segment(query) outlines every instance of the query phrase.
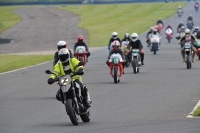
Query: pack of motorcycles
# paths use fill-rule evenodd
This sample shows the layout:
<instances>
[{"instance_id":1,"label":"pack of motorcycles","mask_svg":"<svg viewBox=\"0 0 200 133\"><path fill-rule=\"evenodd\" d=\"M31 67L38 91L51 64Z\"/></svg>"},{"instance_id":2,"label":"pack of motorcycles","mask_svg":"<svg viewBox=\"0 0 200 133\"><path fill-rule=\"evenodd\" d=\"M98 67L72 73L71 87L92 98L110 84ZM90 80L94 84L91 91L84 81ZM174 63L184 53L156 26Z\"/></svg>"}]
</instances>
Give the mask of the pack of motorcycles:
<instances>
[{"instance_id":1,"label":"pack of motorcycles","mask_svg":"<svg viewBox=\"0 0 200 133\"><path fill-rule=\"evenodd\" d=\"M58 78L58 84L62 93L60 94L61 96L61 101L65 106L66 111L73 125L78 125L80 121L80 117L83 122L89 122L90 120L90 108L86 108L83 103L82 101L83 99L80 93L79 94L75 88L79 88L71 79L66 76L63 76ZM122 44L122 49L124 53L126 62L125 63L125 67L129 67L130 65L133 69L134 74L138 73L142 66L141 63L140 50L138 49L132 49L130 54L127 53L128 49L127 48L129 41L123 41ZM115 53L113 54L112 54L109 60L110 73L113 79L114 79L114 83L116 83L120 82L120 79L123 74L124 70L124 66L123 68L124 62L120 54L116 53ZM161 36L157 35L150 34L148 40L149 38L148 45L149 49L156 55L156 53L159 49L160 37ZM76 49L74 54L76 58L82 62L83 62L84 67L86 65L87 61L87 52L85 47L83 46L78 46ZM187 69L191 69L191 59L192 53L191 46L191 42L189 43L184 43L180 44L182 49L183 47L185 52L186 63ZM171 29L166 29L165 34L166 34L166 38L170 44L173 33ZM195 45L197 49L197 54L200 61L200 40L198 40ZM162 24L158 24L158 29L162 31L163 28ZM48 74L53 74L53 72L46 70L47 75ZM183 36L180 33L180 36L176 38L179 39ZM182 14L178 13L178 16L181 18ZM198 11L197 7L195 7L195 10ZM192 29L193 27L194 26L190 27Z\"/></svg>"}]
</instances>

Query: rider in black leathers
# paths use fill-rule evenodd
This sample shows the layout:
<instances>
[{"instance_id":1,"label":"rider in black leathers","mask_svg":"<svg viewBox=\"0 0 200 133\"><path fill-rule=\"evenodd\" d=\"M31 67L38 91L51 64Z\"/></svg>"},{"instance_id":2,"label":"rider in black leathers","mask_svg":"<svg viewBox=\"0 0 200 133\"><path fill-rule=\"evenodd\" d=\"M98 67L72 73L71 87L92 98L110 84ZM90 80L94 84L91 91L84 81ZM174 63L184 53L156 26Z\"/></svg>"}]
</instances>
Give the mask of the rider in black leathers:
<instances>
[{"instance_id":1,"label":"rider in black leathers","mask_svg":"<svg viewBox=\"0 0 200 133\"><path fill-rule=\"evenodd\" d=\"M142 65L144 65L144 52L142 50L143 46L141 42L138 38L138 37L137 33L133 33L131 36L131 41L129 42L128 49L131 51L131 49L135 49L133 48L138 49L140 50L141 60ZM130 51L129 54L132 54L131 53ZM131 55L128 57L130 58L131 56Z\"/></svg>"}]
</instances>

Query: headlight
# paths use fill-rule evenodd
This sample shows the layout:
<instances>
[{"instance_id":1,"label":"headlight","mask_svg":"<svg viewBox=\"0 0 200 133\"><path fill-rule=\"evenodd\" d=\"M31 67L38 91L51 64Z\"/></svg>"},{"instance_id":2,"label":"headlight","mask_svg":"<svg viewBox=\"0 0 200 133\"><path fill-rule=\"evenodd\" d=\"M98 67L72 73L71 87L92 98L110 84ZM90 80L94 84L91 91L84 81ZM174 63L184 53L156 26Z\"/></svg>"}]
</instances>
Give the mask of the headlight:
<instances>
[{"instance_id":1,"label":"headlight","mask_svg":"<svg viewBox=\"0 0 200 133\"><path fill-rule=\"evenodd\" d=\"M60 81L61 84L66 86L68 83L68 78L62 78Z\"/></svg>"}]
</instances>

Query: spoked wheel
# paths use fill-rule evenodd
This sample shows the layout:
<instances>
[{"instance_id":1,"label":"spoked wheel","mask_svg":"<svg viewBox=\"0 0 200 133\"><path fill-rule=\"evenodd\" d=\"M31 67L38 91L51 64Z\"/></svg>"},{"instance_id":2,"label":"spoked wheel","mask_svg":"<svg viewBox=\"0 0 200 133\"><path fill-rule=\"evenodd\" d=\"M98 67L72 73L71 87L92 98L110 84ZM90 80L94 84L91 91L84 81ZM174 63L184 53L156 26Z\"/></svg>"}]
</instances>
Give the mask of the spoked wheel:
<instances>
[{"instance_id":1,"label":"spoked wheel","mask_svg":"<svg viewBox=\"0 0 200 133\"><path fill-rule=\"evenodd\" d=\"M75 108L75 104L73 103L72 99L68 99L66 102L65 106L66 108L66 110L69 116L71 121L74 125L78 125L79 123L79 116L76 112Z\"/></svg>"}]
</instances>

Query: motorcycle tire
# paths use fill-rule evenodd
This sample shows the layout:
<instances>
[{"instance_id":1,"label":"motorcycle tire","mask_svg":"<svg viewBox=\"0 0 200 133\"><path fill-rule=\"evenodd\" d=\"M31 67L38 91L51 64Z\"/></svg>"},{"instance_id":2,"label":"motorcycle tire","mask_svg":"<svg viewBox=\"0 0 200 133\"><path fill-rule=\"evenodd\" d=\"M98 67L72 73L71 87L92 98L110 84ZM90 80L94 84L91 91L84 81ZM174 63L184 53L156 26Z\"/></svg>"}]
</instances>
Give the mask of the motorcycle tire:
<instances>
[{"instance_id":1,"label":"motorcycle tire","mask_svg":"<svg viewBox=\"0 0 200 133\"><path fill-rule=\"evenodd\" d=\"M132 62L133 72L133 73L137 73L137 62L135 58Z\"/></svg>"},{"instance_id":2,"label":"motorcycle tire","mask_svg":"<svg viewBox=\"0 0 200 133\"><path fill-rule=\"evenodd\" d=\"M168 43L170 43L170 38L168 38Z\"/></svg>"},{"instance_id":3,"label":"motorcycle tire","mask_svg":"<svg viewBox=\"0 0 200 133\"><path fill-rule=\"evenodd\" d=\"M73 106L75 106L72 101L72 99L68 99L66 102L65 106L68 116L69 114L70 119L73 124L74 125L78 125L79 124L79 120L78 115L75 110L75 107Z\"/></svg>"},{"instance_id":4,"label":"motorcycle tire","mask_svg":"<svg viewBox=\"0 0 200 133\"><path fill-rule=\"evenodd\" d=\"M80 116L83 122L89 122L90 120L90 108L88 112L88 113L81 115Z\"/></svg>"},{"instance_id":5,"label":"motorcycle tire","mask_svg":"<svg viewBox=\"0 0 200 133\"><path fill-rule=\"evenodd\" d=\"M190 69L191 67L190 57L191 56L187 55L186 66L187 64L187 69Z\"/></svg>"},{"instance_id":6,"label":"motorcycle tire","mask_svg":"<svg viewBox=\"0 0 200 133\"><path fill-rule=\"evenodd\" d=\"M200 61L200 51L198 51L198 57Z\"/></svg>"},{"instance_id":7,"label":"motorcycle tire","mask_svg":"<svg viewBox=\"0 0 200 133\"><path fill-rule=\"evenodd\" d=\"M154 45L153 48L154 55L156 55L156 47Z\"/></svg>"},{"instance_id":8,"label":"motorcycle tire","mask_svg":"<svg viewBox=\"0 0 200 133\"><path fill-rule=\"evenodd\" d=\"M115 68L114 66L114 83L118 83L118 68Z\"/></svg>"}]
</instances>

